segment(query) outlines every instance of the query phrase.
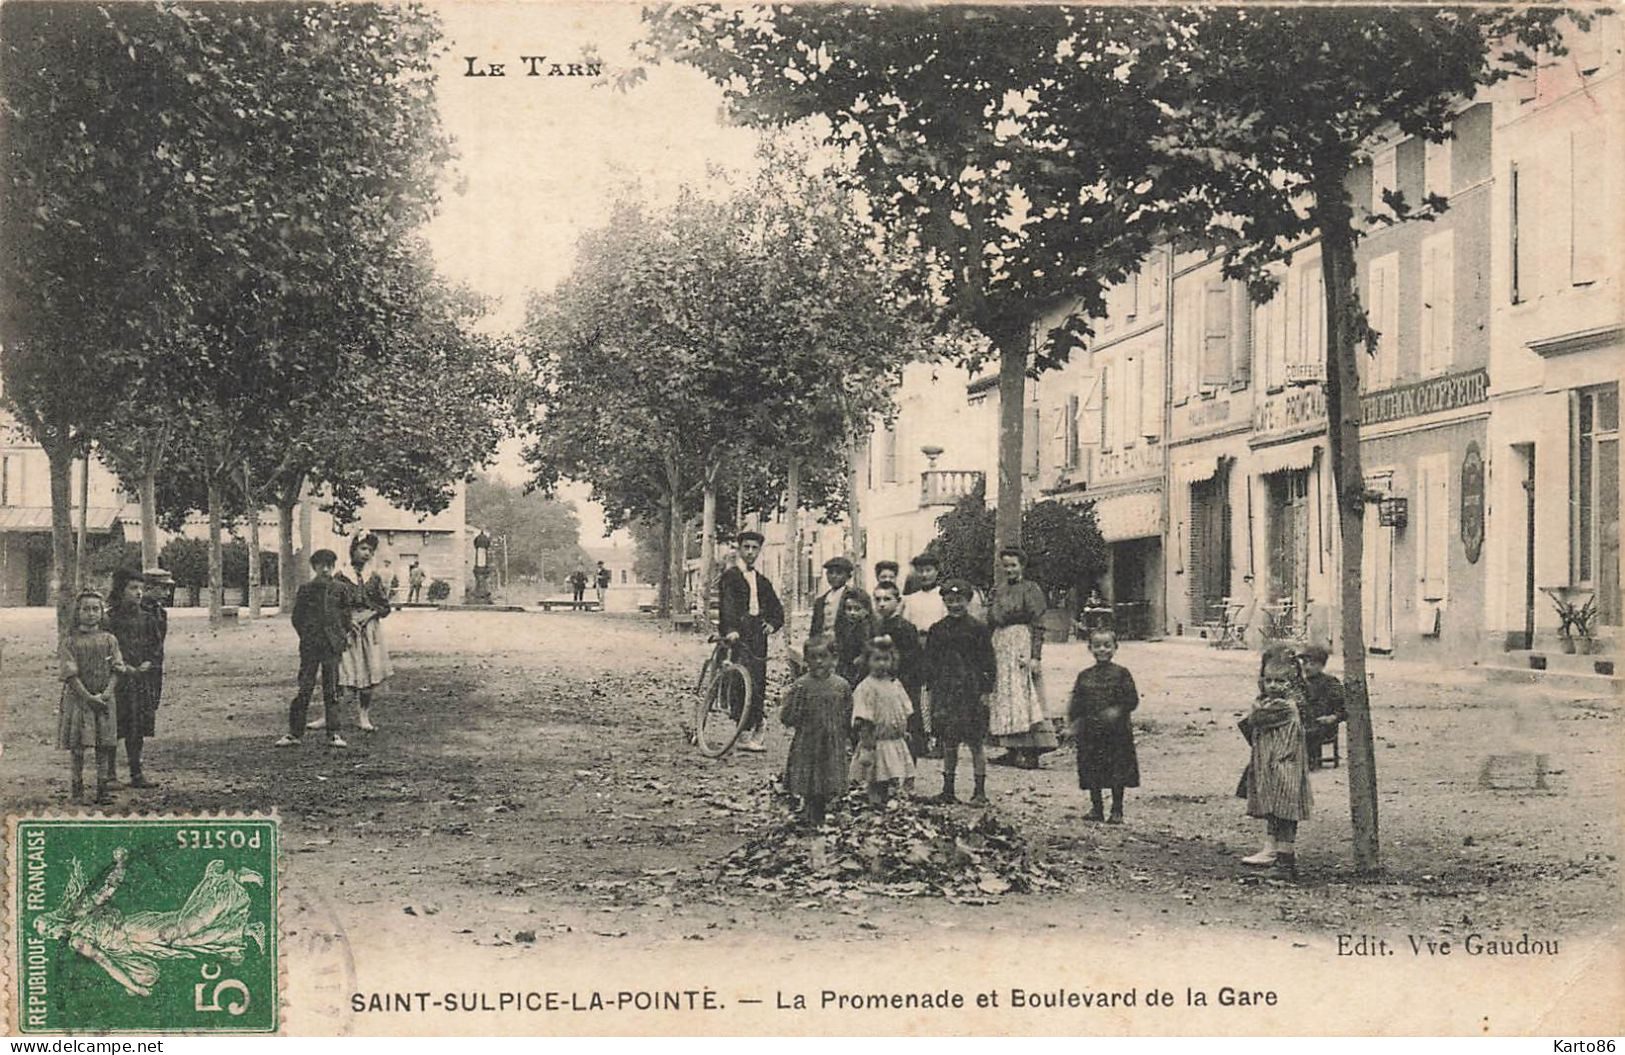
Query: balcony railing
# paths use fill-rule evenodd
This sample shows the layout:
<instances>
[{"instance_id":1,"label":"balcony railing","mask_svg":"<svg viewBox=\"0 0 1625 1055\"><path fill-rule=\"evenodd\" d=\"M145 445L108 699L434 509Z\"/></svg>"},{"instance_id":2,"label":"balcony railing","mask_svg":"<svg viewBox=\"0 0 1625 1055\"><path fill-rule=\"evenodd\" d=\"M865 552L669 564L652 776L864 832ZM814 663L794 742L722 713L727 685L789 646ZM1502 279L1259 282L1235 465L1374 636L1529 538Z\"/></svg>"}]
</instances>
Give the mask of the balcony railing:
<instances>
[{"instance_id":1,"label":"balcony railing","mask_svg":"<svg viewBox=\"0 0 1625 1055\"><path fill-rule=\"evenodd\" d=\"M980 471L958 470L929 470L921 473L921 494L920 503L922 507L952 505L985 484L985 474Z\"/></svg>"}]
</instances>

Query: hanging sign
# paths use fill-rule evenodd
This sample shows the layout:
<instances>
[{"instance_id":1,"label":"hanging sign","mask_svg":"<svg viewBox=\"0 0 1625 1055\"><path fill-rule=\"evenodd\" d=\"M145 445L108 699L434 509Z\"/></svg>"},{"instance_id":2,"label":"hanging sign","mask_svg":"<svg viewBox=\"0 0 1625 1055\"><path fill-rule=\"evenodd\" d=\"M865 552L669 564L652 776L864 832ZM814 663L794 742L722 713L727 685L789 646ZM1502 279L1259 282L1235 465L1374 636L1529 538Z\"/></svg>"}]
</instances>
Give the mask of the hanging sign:
<instances>
[{"instance_id":1,"label":"hanging sign","mask_svg":"<svg viewBox=\"0 0 1625 1055\"><path fill-rule=\"evenodd\" d=\"M1476 563L1481 553L1485 526L1485 490L1484 465L1478 444L1469 441L1463 461L1461 472L1461 488L1460 529L1466 557L1469 563Z\"/></svg>"}]
</instances>

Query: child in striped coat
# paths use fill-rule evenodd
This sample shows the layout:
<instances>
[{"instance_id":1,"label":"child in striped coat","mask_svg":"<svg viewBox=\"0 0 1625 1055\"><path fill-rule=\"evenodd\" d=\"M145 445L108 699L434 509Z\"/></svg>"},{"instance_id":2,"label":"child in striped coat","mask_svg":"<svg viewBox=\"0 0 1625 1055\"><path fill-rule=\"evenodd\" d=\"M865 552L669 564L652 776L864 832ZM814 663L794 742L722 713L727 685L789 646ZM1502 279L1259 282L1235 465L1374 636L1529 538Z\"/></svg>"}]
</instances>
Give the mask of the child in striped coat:
<instances>
[{"instance_id":1,"label":"child in striped coat","mask_svg":"<svg viewBox=\"0 0 1625 1055\"><path fill-rule=\"evenodd\" d=\"M1305 738L1299 710L1302 697L1298 668L1288 657L1266 657L1262 672L1260 693L1246 721L1251 743L1251 758L1245 781L1248 816L1266 820L1269 840L1265 851L1242 860L1245 865L1272 866L1279 878L1295 878L1295 840L1298 822L1308 817L1312 806Z\"/></svg>"}]
</instances>

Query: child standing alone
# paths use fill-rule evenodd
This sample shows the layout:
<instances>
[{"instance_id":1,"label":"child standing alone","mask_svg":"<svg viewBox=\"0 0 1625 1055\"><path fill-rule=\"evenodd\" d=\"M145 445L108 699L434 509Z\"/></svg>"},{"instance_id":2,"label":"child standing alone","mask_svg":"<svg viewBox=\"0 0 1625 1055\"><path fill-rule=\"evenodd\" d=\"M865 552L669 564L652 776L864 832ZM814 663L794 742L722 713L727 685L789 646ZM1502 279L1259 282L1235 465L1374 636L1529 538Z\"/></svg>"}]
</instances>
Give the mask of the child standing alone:
<instances>
[{"instance_id":1,"label":"child standing alone","mask_svg":"<svg viewBox=\"0 0 1625 1055\"><path fill-rule=\"evenodd\" d=\"M1067 716L1077 734L1077 768L1080 789L1089 791L1092 807L1087 820L1122 824L1124 788L1139 787L1139 774L1130 716L1136 710L1139 700L1133 677L1125 668L1112 662L1118 646L1115 630L1107 628L1091 629L1088 644L1096 665L1081 671L1076 680ZM1103 788L1111 787L1112 801L1109 820L1103 812Z\"/></svg>"},{"instance_id":2,"label":"child standing alone","mask_svg":"<svg viewBox=\"0 0 1625 1055\"><path fill-rule=\"evenodd\" d=\"M959 748L962 744L970 749L975 784L971 805L987 805L985 744L989 728L989 709L985 697L992 688L996 669L991 634L986 625L968 615L968 601L974 591L968 582L955 579L943 586L940 593L948 614L928 630L922 660L931 713L931 729L942 745L943 787L935 801L948 805L958 801L955 786Z\"/></svg>"},{"instance_id":3,"label":"child standing alone","mask_svg":"<svg viewBox=\"0 0 1625 1055\"><path fill-rule=\"evenodd\" d=\"M1302 696L1296 664L1284 657L1268 657L1261 675L1261 692L1246 720L1251 743L1251 760L1244 779L1248 816L1266 820L1268 841L1263 851L1242 860L1245 865L1273 866L1278 877L1295 879L1295 839L1299 821L1308 818L1313 803L1308 774L1306 743L1298 707Z\"/></svg>"},{"instance_id":4,"label":"child standing alone","mask_svg":"<svg viewBox=\"0 0 1625 1055\"><path fill-rule=\"evenodd\" d=\"M785 778L786 789L801 799L802 821L811 828L823 824L829 799L845 792L848 782L848 735L854 698L849 683L834 673L835 661L833 644L828 635L817 635L806 640L803 652L808 671L792 684L781 708L781 721L795 730L788 754Z\"/></svg>"},{"instance_id":5,"label":"child standing alone","mask_svg":"<svg viewBox=\"0 0 1625 1055\"><path fill-rule=\"evenodd\" d=\"M913 757L906 739L913 704L896 675L898 659L896 648L890 637L881 635L872 641L867 656L868 674L853 692L852 718L859 744L855 760L854 779L866 782L869 801L878 807L900 783L906 790L912 786L914 775Z\"/></svg>"},{"instance_id":6,"label":"child standing alone","mask_svg":"<svg viewBox=\"0 0 1625 1055\"><path fill-rule=\"evenodd\" d=\"M125 668L115 635L101 628L104 606L100 594L86 590L76 598L74 625L59 646L60 675L65 684L59 705L58 747L70 751L72 802L83 803L85 750L93 749L96 763L96 804L112 803L109 787L117 741L115 700L118 678Z\"/></svg>"}]
</instances>

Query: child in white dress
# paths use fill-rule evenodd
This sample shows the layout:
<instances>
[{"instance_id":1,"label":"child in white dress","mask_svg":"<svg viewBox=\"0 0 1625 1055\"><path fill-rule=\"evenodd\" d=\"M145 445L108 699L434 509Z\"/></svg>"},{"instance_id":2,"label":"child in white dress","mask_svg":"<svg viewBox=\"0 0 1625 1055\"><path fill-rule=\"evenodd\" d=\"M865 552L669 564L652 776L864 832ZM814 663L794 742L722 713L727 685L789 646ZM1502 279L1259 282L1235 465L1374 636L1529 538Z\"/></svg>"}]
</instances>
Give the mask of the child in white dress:
<instances>
[{"instance_id":1,"label":"child in white dress","mask_svg":"<svg viewBox=\"0 0 1625 1055\"><path fill-rule=\"evenodd\" d=\"M858 738L858 748L854 758L853 779L867 782L868 800L877 805L883 803L900 783L905 791L911 790L915 771L913 759L906 740L908 720L914 709L909 697L896 675L898 659L895 644L888 635L871 640L867 653L868 673L853 692L853 726Z\"/></svg>"}]
</instances>

